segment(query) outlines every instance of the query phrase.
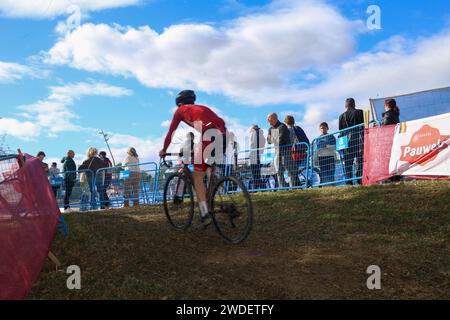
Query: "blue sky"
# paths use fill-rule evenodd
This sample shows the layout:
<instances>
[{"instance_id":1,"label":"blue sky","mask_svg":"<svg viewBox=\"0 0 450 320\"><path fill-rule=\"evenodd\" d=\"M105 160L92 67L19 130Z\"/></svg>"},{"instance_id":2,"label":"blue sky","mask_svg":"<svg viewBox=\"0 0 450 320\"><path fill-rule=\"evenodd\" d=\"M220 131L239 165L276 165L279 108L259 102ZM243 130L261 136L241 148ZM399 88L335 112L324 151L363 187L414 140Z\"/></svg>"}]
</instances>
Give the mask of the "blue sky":
<instances>
[{"instance_id":1,"label":"blue sky","mask_svg":"<svg viewBox=\"0 0 450 320\"><path fill-rule=\"evenodd\" d=\"M76 150L80 161L89 145L106 149L97 132L100 128L110 133L113 150L119 162L127 146L135 146L144 160L155 160L174 107L174 94L184 88L195 88L199 97L198 102L216 108L243 141L247 128L254 122L266 129L266 115L272 111L285 115L291 112L312 138L317 134L319 122L327 121L336 129L336 119L343 109L343 99L354 96L362 108L367 108L369 97L386 96L450 85L450 5L448 0L420 1L387 0L383 1L223 0L212 1L202 0L37 0L32 3L24 0L1 0L0 5L0 35L3 43L0 55L0 135L5 134L8 146L13 149L19 147L32 155L43 149L51 159L61 158L69 148ZM381 30L366 29L368 5L378 5L381 10ZM71 27L67 8L74 5L81 11L80 27Z\"/></svg>"}]
</instances>

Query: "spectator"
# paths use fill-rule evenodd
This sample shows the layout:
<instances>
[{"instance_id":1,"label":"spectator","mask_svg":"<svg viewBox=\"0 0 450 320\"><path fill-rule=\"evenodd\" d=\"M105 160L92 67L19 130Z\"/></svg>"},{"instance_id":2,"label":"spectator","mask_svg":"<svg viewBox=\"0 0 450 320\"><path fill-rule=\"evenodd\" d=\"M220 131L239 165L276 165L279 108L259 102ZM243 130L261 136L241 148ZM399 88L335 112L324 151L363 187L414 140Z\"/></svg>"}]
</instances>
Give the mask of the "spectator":
<instances>
[{"instance_id":1,"label":"spectator","mask_svg":"<svg viewBox=\"0 0 450 320\"><path fill-rule=\"evenodd\" d=\"M42 166L44 170L46 173L47 175L49 171L49 167L48 164L44 162L44 160L46 156L46 154L42 151L38 152L38 153L36 157L42 162Z\"/></svg>"},{"instance_id":2,"label":"spectator","mask_svg":"<svg viewBox=\"0 0 450 320\"><path fill-rule=\"evenodd\" d=\"M90 170L85 173L89 186L91 197L91 206L96 207L95 201L94 182L94 176L91 174L97 174L97 171L103 168L106 168L107 166L103 160L98 156L98 150L92 147L87 150L87 155L88 159L83 162L79 167L79 170ZM95 180L95 186L100 197L100 201L101 209L105 209L104 203L106 202L105 196L107 191L103 189L104 181L104 175L100 176L97 176Z\"/></svg>"},{"instance_id":3,"label":"spectator","mask_svg":"<svg viewBox=\"0 0 450 320\"><path fill-rule=\"evenodd\" d=\"M110 209L110 200L107 191L109 188L111 184L112 180L112 171L110 170L106 170L105 173L103 189L105 193L104 196L105 202L104 204L106 209ZM108 159L106 152L102 150L99 154L100 158L104 161L107 167L109 168L113 167L113 165L109 158Z\"/></svg>"},{"instance_id":4,"label":"spectator","mask_svg":"<svg viewBox=\"0 0 450 320\"><path fill-rule=\"evenodd\" d=\"M336 162L336 138L332 135L328 135L329 128L328 124L325 122L320 125L320 129L322 134L316 141L315 149L316 149L314 162L318 162L318 166L320 170L320 177L321 183L325 184L333 182L335 180Z\"/></svg>"},{"instance_id":5,"label":"spectator","mask_svg":"<svg viewBox=\"0 0 450 320\"><path fill-rule=\"evenodd\" d=\"M295 176L297 176L297 170L289 166L291 162L292 156L292 152L291 150L292 144L290 136L290 132L286 125L280 122L276 113L272 113L268 116L267 120L271 127L270 127L267 139L268 144L274 144L275 150L274 164L279 186L283 188L290 186L294 186ZM286 182L284 176L285 171L288 171L289 178L290 182L289 185Z\"/></svg>"},{"instance_id":6,"label":"spectator","mask_svg":"<svg viewBox=\"0 0 450 320\"><path fill-rule=\"evenodd\" d=\"M238 162L238 158L239 146L238 142L236 141L236 137L234 133L230 131L227 138L226 145L226 150L224 167L223 176L227 175L231 176L235 176L238 171L240 170ZM229 191L237 191L237 185L232 183L229 187ZM228 172L225 172L226 168L228 168Z\"/></svg>"},{"instance_id":7,"label":"spectator","mask_svg":"<svg viewBox=\"0 0 450 320\"><path fill-rule=\"evenodd\" d=\"M60 171L57 167L57 163L55 161L51 166L48 173L49 179L51 184L52 190L54 194L55 198L57 198L58 191L61 187L61 186L58 180L59 180L60 176Z\"/></svg>"},{"instance_id":8,"label":"spectator","mask_svg":"<svg viewBox=\"0 0 450 320\"><path fill-rule=\"evenodd\" d=\"M310 143L309 140L304 131L301 127L295 125L295 118L289 115L285 117L285 123L289 130L290 134L291 143L293 144L292 149L292 154L290 167L296 172L294 180L294 186L300 186L300 181L297 173L299 168L302 163L305 167L307 165L305 164L307 157L308 147Z\"/></svg>"},{"instance_id":9,"label":"spectator","mask_svg":"<svg viewBox=\"0 0 450 320\"><path fill-rule=\"evenodd\" d=\"M186 136L186 139L183 144L181 149L180 150L180 154L182 162L186 164L191 164L193 163L194 155L194 141L195 137L193 132L188 132Z\"/></svg>"},{"instance_id":10,"label":"spectator","mask_svg":"<svg viewBox=\"0 0 450 320\"><path fill-rule=\"evenodd\" d=\"M363 126L357 126L364 123L364 114L362 110L356 109L356 104L354 98L347 98L345 106L347 110L339 117L339 130L345 130L340 137L347 137L348 145L344 152L345 172L347 181L347 185L353 185L352 178L353 180L353 167L356 158L357 164L356 177L360 178L362 177L363 158L364 138L363 134L364 130ZM357 180L361 184L361 179Z\"/></svg>"},{"instance_id":11,"label":"spectator","mask_svg":"<svg viewBox=\"0 0 450 320\"><path fill-rule=\"evenodd\" d=\"M70 209L70 199L72 192L77 176L76 169L76 165L74 161L75 153L73 150L68 150L66 158L65 156L61 161L62 164L63 162L64 182L65 191L64 202L64 211L69 213Z\"/></svg>"},{"instance_id":12,"label":"spectator","mask_svg":"<svg viewBox=\"0 0 450 320\"><path fill-rule=\"evenodd\" d=\"M385 110L386 112L382 114L383 118L382 121L382 125L395 125L399 123L400 123L400 112L399 108L395 99L387 99L385 102Z\"/></svg>"},{"instance_id":13,"label":"spectator","mask_svg":"<svg viewBox=\"0 0 450 320\"><path fill-rule=\"evenodd\" d=\"M302 128L295 123L295 118L289 115L285 117L285 123L288 128L290 132L291 138L291 140L295 140L299 141L296 143L305 143L309 145L311 143L310 142L306 134Z\"/></svg>"},{"instance_id":14,"label":"spectator","mask_svg":"<svg viewBox=\"0 0 450 320\"><path fill-rule=\"evenodd\" d=\"M236 140L236 136L233 132L229 132L228 137L228 144L226 148L226 163L231 165L237 169L238 163L238 158L239 146Z\"/></svg>"},{"instance_id":15,"label":"spectator","mask_svg":"<svg viewBox=\"0 0 450 320\"><path fill-rule=\"evenodd\" d=\"M265 139L264 135L263 130L258 127L258 125L253 125L250 129L250 166L252 174L252 179L253 189L257 190L265 188L264 184L261 178L261 157L264 153L265 143Z\"/></svg>"},{"instance_id":16,"label":"spectator","mask_svg":"<svg viewBox=\"0 0 450 320\"><path fill-rule=\"evenodd\" d=\"M125 194L124 207L129 207L129 200L133 198L133 206L139 207L140 185L140 176L139 161L139 157L135 149L136 148L129 148L127 152L127 156L122 163L124 167L127 166L125 170L130 173L129 178L124 181L125 185Z\"/></svg>"}]
</instances>

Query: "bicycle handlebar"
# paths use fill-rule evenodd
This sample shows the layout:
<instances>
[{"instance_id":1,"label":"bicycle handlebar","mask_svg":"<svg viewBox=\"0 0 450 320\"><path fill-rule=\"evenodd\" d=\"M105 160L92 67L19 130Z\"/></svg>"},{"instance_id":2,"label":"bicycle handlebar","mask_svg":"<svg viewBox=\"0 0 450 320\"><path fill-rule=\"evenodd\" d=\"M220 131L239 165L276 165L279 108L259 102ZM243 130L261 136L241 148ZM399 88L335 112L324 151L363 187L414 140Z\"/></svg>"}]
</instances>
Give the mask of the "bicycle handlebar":
<instances>
[{"instance_id":1,"label":"bicycle handlebar","mask_svg":"<svg viewBox=\"0 0 450 320\"><path fill-rule=\"evenodd\" d=\"M176 156L181 157L182 155L182 153L165 153L165 155L161 158L163 159L168 156Z\"/></svg>"},{"instance_id":2,"label":"bicycle handlebar","mask_svg":"<svg viewBox=\"0 0 450 320\"><path fill-rule=\"evenodd\" d=\"M166 167L168 168L172 167L172 165L166 162L165 158L168 156L180 157L183 155L180 153L166 153L161 159L161 164Z\"/></svg>"}]
</instances>

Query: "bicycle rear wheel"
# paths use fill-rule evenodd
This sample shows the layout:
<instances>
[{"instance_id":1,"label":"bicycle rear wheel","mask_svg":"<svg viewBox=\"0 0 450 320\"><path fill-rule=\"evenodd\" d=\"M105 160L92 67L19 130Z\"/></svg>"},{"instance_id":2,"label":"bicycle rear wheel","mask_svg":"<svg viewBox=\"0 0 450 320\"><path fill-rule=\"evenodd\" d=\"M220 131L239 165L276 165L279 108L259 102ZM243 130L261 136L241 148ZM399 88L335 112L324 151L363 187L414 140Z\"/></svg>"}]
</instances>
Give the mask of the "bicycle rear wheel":
<instances>
[{"instance_id":1,"label":"bicycle rear wheel","mask_svg":"<svg viewBox=\"0 0 450 320\"><path fill-rule=\"evenodd\" d=\"M165 185L163 203L166 216L170 225L176 229L181 230L186 230L191 226L194 214L194 198L191 181L186 176L181 173L175 173L168 178Z\"/></svg>"},{"instance_id":2,"label":"bicycle rear wheel","mask_svg":"<svg viewBox=\"0 0 450 320\"><path fill-rule=\"evenodd\" d=\"M248 236L252 228L253 220L253 209L251 199L247 189L241 181L233 177L224 177L218 181L213 190L210 206L212 213L213 222L220 236L227 242L233 244L238 244L244 241Z\"/></svg>"}]
</instances>

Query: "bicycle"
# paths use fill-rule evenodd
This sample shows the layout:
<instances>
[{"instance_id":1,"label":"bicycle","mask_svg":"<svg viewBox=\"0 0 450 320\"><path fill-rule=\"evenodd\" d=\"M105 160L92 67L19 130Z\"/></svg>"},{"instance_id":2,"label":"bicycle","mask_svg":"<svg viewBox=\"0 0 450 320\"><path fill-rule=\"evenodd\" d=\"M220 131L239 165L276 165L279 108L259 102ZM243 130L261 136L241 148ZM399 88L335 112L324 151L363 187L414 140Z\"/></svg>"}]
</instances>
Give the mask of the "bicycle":
<instances>
[{"instance_id":1,"label":"bicycle","mask_svg":"<svg viewBox=\"0 0 450 320\"><path fill-rule=\"evenodd\" d=\"M244 184L238 178L227 176L220 178L217 177L217 165L210 166L209 182L207 185L207 201L210 211L213 223L218 233L223 240L232 244L238 244L246 240L249 235L252 228L253 220L253 211L252 202L248 191ZM169 223L172 227L178 230L186 230L191 227L194 216L195 206L193 176L188 164L181 162L181 168L168 176L164 187L163 204L165 213ZM161 165L168 168L172 167L164 160L168 156L179 156L179 154L168 153L161 160Z\"/></svg>"}]
</instances>

